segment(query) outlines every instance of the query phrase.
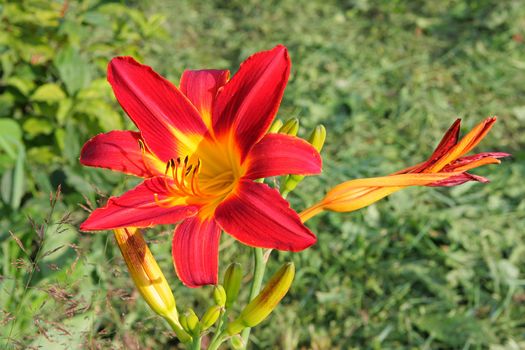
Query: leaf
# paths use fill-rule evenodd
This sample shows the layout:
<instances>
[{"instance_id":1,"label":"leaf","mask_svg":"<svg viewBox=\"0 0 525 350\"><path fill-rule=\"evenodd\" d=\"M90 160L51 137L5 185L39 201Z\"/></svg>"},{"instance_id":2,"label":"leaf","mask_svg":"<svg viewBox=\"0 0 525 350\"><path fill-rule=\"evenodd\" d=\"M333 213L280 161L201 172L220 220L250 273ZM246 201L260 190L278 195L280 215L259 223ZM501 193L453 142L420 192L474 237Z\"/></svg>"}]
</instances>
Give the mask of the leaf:
<instances>
[{"instance_id":1,"label":"leaf","mask_svg":"<svg viewBox=\"0 0 525 350\"><path fill-rule=\"evenodd\" d=\"M64 92L60 87L60 86L54 83L49 83L42 85L36 89L36 91L32 94L31 98L33 101L46 102L56 102L61 100L65 98L66 96Z\"/></svg>"},{"instance_id":2,"label":"leaf","mask_svg":"<svg viewBox=\"0 0 525 350\"><path fill-rule=\"evenodd\" d=\"M60 77L64 83L69 94L70 95L74 95L81 89L89 85L91 78L90 66L86 60L82 57L77 49L70 46L67 46L58 53L55 59L54 63L59 73Z\"/></svg>"},{"instance_id":3,"label":"leaf","mask_svg":"<svg viewBox=\"0 0 525 350\"><path fill-rule=\"evenodd\" d=\"M35 118L30 118L25 121L23 125L23 129L30 138L31 138L40 134L51 134L53 131L53 125L49 121L45 119Z\"/></svg>"},{"instance_id":4,"label":"leaf","mask_svg":"<svg viewBox=\"0 0 525 350\"><path fill-rule=\"evenodd\" d=\"M22 95L27 96L34 87L34 83L32 80L23 78L24 77L17 76L13 76L5 80L5 85L11 86L16 88Z\"/></svg>"},{"instance_id":5,"label":"leaf","mask_svg":"<svg viewBox=\"0 0 525 350\"><path fill-rule=\"evenodd\" d=\"M15 210L19 208L24 192L24 169L25 153L20 151L14 169L10 169L4 172L1 180L0 187L0 191L1 197L3 201L11 206Z\"/></svg>"},{"instance_id":6,"label":"leaf","mask_svg":"<svg viewBox=\"0 0 525 350\"><path fill-rule=\"evenodd\" d=\"M21 140L22 138L22 131L19 125L14 120L10 119L0 119L0 147L13 159L17 159L17 150L22 144Z\"/></svg>"},{"instance_id":7,"label":"leaf","mask_svg":"<svg viewBox=\"0 0 525 350\"><path fill-rule=\"evenodd\" d=\"M21 200L24 194L24 183L25 185L24 173L25 153L22 149L18 154L16 164L13 172L12 191L11 199L10 204L13 209L18 209L21 203Z\"/></svg>"}]
</instances>

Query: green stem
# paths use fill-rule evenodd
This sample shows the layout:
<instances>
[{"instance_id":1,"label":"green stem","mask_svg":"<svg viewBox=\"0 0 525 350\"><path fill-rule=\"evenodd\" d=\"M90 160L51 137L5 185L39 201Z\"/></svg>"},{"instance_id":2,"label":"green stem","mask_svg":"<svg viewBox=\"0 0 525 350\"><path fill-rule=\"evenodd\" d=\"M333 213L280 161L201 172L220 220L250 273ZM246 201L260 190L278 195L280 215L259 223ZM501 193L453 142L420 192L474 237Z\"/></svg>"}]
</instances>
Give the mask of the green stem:
<instances>
[{"instance_id":1,"label":"green stem","mask_svg":"<svg viewBox=\"0 0 525 350\"><path fill-rule=\"evenodd\" d=\"M219 348L218 347L222 342L223 341L219 339L222 334L222 327L226 318L226 314L228 310L225 310L221 312L215 333L212 339L208 348L208 350L211 350Z\"/></svg>"},{"instance_id":2,"label":"green stem","mask_svg":"<svg viewBox=\"0 0 525 350\"><path fill-rule=\"evenodd\" d=\"M174 331L181 342L186 343L190 342L193 338L187 333L185 331L181 326L178 320L178 316L175 308L172 313L167 315L163 316L166 321L168 322L172 329Z\"/></svg>"},{"instance_id":3,"label":"green stem","mask_svg":"<svg viewBox=\"0 0 525 350\"><path fill-rule=\"evenodd\" d=\"M189 349L194 350L201 350L201 337L199 336L194 336L193 339L192 343L190 344Z\"/></svg>"},{"instance_id":4,"label":"green stem","mask_svg":"<svg viewBox=\"0 0 525 350\"><path fill-rule=\"evenodd\" d=\"M226 338L227 335L225 331L220 331L222 332L217 331L217 332L213 339L210 343L208 350L217 350L222 343Z\"/></svg>"},{"instance_id":5,"label":"green stem","mask_svg":"<svg viewBox=\"0 0 525 350\"><path fill-rule=\"evenodd\" d=\"M253 248L254 260L254 275L250 292L249 301L253 300L258 294L261 288L266 266L266 262L264 260L264 252L263 248ZM242 340L246 348L251 330L251 328L245 328L242 332Z\"/></svg>"},{"instance_id":6,"label":"green stem","mask_svg":"<svg viewBox=\"0 0 525 350\"><path fill-rule=\"evenodd\" d=\"M251 288L250 293L249 301L253 300L258 294L261 288L266 266L267 260L265 262L264 254L264 250L261 248L253 248L254 256L254 275ZM241 334L243 344L246 350L247 346L251 330L251 328L245 328ZM284 188L281 192L282 197L286 198L290 191L285 191Z\"/></svg>"}]
</instances>

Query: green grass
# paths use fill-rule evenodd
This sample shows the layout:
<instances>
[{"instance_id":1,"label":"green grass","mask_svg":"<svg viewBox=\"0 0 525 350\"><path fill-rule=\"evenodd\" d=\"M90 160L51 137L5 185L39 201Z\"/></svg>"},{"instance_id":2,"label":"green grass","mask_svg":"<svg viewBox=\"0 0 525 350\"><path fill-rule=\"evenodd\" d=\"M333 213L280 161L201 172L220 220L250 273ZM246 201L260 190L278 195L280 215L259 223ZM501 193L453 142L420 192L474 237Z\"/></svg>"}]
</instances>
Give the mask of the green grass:
<instances>
[{"instance_id":1,"label":"green grass","mask_svg":"<svg viewBox=\"0 0 525 350\"><path fill-rule=\"evenodd\" d=\"M104 80L105 65L114 55L131 54L177 83L184 68L230 68L234 73L240 62L252 53L281 43L288 46L294 67L279 114L280 118L300 117L303 137L318 123L326 125L329 135L323 152L324 174L305 180L289 198L297 211L321 198L329 187L347 179L383 175L424 160L456 117L463 117L465 131L488 115L499 115L498 123L478 149L510 152L514 156L499 166L488 166L473 172L491 178L491 184L470 183L454 188L410 188L355 213L322 215L307 224L320 237L317 245L301 253L274 252L269 266L270 273L285 261L294 260L298 272L290 293L267 321L253 331L254 348L357 349L518 349L525 348L525 232L522 227L525 220L525 151L525 5L520 1L256 1L172 2L157 0L127 4L71 3L64 18L59 17L62 4L33 1L1 6L0 50L1 54L0 117L12 121L1 126L0 136L16 151L12 154L0 144L0 171L2 175L0 218L0 348L161 348L180 348L162 320L154 316L135 290L111 235L79 233L78 225L87 215L79 204L97 206L135 184L135 180L105 171L80 167L77 160L80 147L90 136L115 128L131 128ZM181 286L174 273L170 255L171 226L148 231L150 244L175 292L180 308L193 307L201 314L209 304L211 289L190 290ZM221 245L221 271L232 261L242 262L248 279L251 251L225 235ZM61 183L62 194L52 210L48 196Z\"/></svg>"}]
</instances>

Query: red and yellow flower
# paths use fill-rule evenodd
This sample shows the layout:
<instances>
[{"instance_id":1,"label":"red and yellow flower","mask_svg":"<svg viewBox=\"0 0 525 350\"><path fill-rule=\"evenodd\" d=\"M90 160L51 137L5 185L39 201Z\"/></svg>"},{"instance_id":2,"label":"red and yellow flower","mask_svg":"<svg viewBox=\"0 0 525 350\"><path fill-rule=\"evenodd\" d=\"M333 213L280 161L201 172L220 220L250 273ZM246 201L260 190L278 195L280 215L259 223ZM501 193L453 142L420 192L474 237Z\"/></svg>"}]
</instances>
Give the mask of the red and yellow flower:
<instances>
[{"instance_id":1,"label":"red and yellow flower","mask_svg":"<svg viewBox=\"0 0 525 350\"><path fill-rule=\"evenodd\" d=\"M459 141L460 119L456 120L446 133L432 154L426 161L384 177L368 178L351 180L340 184L331 189L322 200L300 213L303 222L325 210L340 212L349 212L363 208L393 193L409 186L454 186L462 184L468 181L489 182L486 178L468 173L467 171L486 164L500 164L499 158L510 156L510 154L501 152L489 152L466 156L488 133L496 121L495 117L485 119Z\"/></svg>"},{"instance_id":2,"label":"red and yellow flower","mask_svg":"<svg viewBox=\"0 0 525 350\"><path fill-rule=\"evenodd\" d=\"M83 165L105 168L144 178L142 183L119 197L110 198L106 206L95 210L81 226L82 230L89 231L179 223L174 232L172 251L176 271L183 283L191 287L217 283L219 238L222 230L249 246L295 251L303 250L316 242L316 238L276 190L254 180L266 177L288 174L311 175L321 172L321 159L317 150L305 141L296 137L282 134L267 133L279 107L289 75L291 63L285 46L278 46L271 50L256 53L246 60L230 80L228 70L189 70L184 72L178 88L148 67L140 64L130 57L116 57L108 65L108 79L118 101L140 131L114 131L96 136L87 142L82 149L80 160Z\"/></svg>"}]
</instances>

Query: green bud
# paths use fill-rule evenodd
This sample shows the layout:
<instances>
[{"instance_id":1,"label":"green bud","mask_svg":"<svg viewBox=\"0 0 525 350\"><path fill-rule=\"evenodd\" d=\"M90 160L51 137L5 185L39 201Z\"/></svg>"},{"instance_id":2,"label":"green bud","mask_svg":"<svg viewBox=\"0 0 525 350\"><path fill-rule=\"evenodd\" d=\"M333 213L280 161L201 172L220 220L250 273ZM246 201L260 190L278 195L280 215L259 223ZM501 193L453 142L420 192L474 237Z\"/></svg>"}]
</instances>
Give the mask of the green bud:
<instances>
[{"instance_id":1,"label":"green bud","mask_svg":"<svg viewBox=\"0 0 525 350\"><path fill-rule=\"evenodd\" d=\"M291 118L285 122L283 126L279 129L279 133L285 134L293 136L297 135L299 128L299 120L296 118Z\"/></svg>"},{"instance_id":2,"label":"green bud","mask_svg":"<svg viewBox=\"0 0 525 350\"><path fill-rule=\"evenodd\" d=\"M291 174L284 177L283 178L282 193L288 193L294 190L299 183L304 179L304 176L300 175Z\"/></svg>"},{"instance_id":3,"label":"green bud","mask_svg":"<svg viewBox=\"0 0 525 350\"><path fill-rule=\"evenodd\" d=\"M308 142L319 152L320 152L324 144L326 137L326 130L324 126L320 124L320 125L316 126L309 137ZM282 183L283 183L282 188L282 193L288 193L294 190L299 183L304 179L304 176L300 175L291 174L283 178Z\"/></svg>"},{"instance_id":4,"label":"green bud","mask_svg":"<svg viewBox=\"0 0 525 350\"><path fill-rule=\"evenodd\" d=\"M226 293L226 308L230 308L235 302L238 296L240 290L242 279L242 269L240 263L233 263L228 266L225 272L224 279L224 285Z\"/></svg>"},{"instance_id":5,"label":"green bud","mask_svg":"<svg viewBox=\"0 0 525 350\"><path fill-rule=\"evenodd\" d=\"M235 335L247 327L253 327L261 322L272 312L288 291L294 278L295 270L293 263L287 263L280 268L272 277L268 282L264 289L259 293L257 297L250 302L243 310L237 319L228 325L227 332L230 335Z\"/></svg>"},{"instance_id":6,"label":"green bud","mask_svg":"<svg viewBox=\"0 0 525 350\"><path fill-rule=\"evenodd\" d=\"M222 310L222 307L218 305L214 305L216 306L211 306L205 313L202 317L200 322L201 328L202 330L206 330L209 328L216 322L220 315Z\"/></svg>"},{"instance_id":7,"label":"green bud","mask_svg":"<svg viewBox=\"0 0 525 350\"><path fill-rule=\"evenodd\" d=\"M226 302L226 292L223 286L221 285L216 285L214 288L213 293L213 297L216 304L217 305L223 308Z\"/></svg>"},{"instance_id":8,"label":"green bud","mask_svg":"<svg viewBox=\"0 0 525 350\"><path fill-rule=\"evenodd\" d=\"M192 334L196 334L199 333L199 320L197 316L193 310L192 309L188 309L185 313L181 315L180 320L182 327L188 332Z\"/></svg>"},{"instance_id":9,"label":"green bud","mask_svg":"<svg viewBox=\"0 0 525 350\"><path fill-rule=\"evenodd\" d=\"M189 332L189 329L186 315L184 313L179 315L179 321L182 327L185 331Z\"/></svg>"},{"instance_id":10,"label":"green bud","mask_svg":"<svg viewBox=\"0 0 525 350\"><path fill-rule=\"evenodd\" d=\"M310 136L308 140L309 144L310 143L319 153L323 147L324 144L326 139L326 128L321 124L319 124L319 125L315 127Z\"/></svg>"},{"instance_id":11,"label":"green bud","mask_svg":"<svg viewBox=\"0 0 525 350\"><path fill-rule=\"evenodd\" d=\"M231 337L230 340L231 347L236 350L244 349L244 344L242 338L238 335Z\"/></svg>"},{"instance_id":12,"label":"green bud","mask_svg":"<svg viewBox=\"0 0 525 350\"><path fill-rule=\"evenodd\" d=\"M273 123L269 130L268 129L268 133L276 133L280 130L283 125L283 121L280 119L276 119Z\"/></svg>"}]
</instances>

